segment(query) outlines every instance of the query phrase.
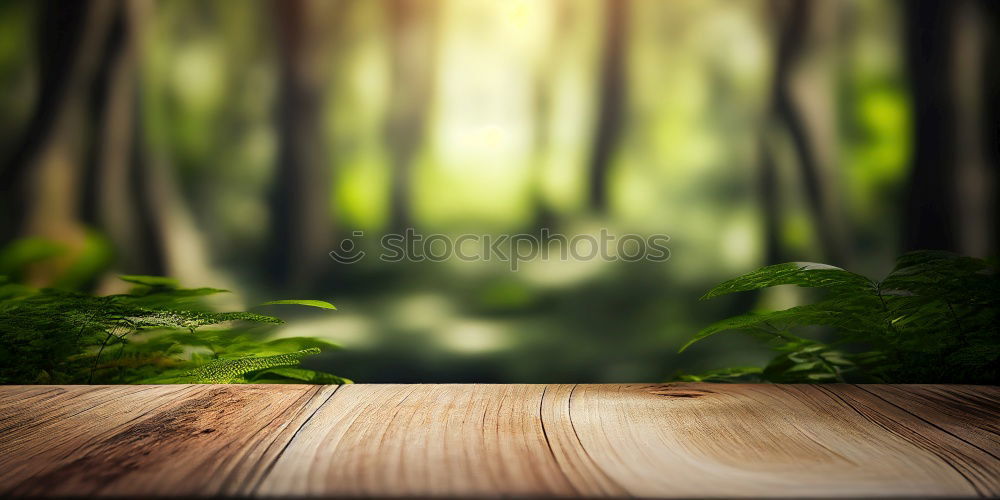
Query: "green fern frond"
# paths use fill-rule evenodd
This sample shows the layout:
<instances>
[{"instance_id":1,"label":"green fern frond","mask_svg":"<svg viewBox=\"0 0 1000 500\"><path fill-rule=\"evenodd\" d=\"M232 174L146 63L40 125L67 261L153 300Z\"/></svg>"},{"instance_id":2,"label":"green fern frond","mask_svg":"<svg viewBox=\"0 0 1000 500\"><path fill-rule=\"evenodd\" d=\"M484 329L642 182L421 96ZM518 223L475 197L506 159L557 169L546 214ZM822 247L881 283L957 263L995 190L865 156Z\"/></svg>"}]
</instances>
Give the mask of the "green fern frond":
<instances>
[{"instance_id":1,"label":"green fern frond","mask_svg":"<svg viewBox=\"0 0 1000 500\"><path fill-rule=\"evenodd\" d=\"M266 328L247 328L245 324L270 325L283 323L278 317L245 311L215 312L200 298L225 291L213 288L183 289L171 278L127 275L121 279L136 285L129 293L103 296L53 289L37 290L0 277L0 383L167 383L190 381L192 377L218 382L239 381L242 374L296 364L303 356L338 347L321 339L298 337L267 339L274 330ZM309 383L341 383L345 380L330 374L309 375L309 369L301 372L274 372L271 379ZM327 308L333 306L318 300L313 306ZM234 360L233 354L254 353ZM209 332L203 328L219 324Z\"/></svg>"},{"instance_id":2,"label":"green fern frond","mask_svg":"<svg viewBox=\"0 0 1000 500\"><path fill-rule=\"evenodd\" d=\"M336 310L335 306L329 302L318 300L291 299L289 300L276 300L263 303L262 306L271 305L298 305L332 310Z\"/></svg>"},{"instance_id":3,"label":"green fern frond","mask_svg":"<svg viewBox=\"0 0 1000 500\"><path fill-rule=\"evenodd\" d=\"M351 380L331 374L323 372L295 367L279 367L268 369L255 373L250 382L257 383L267 382L284 383L335 384L333 385L353 384Z\"/></svg>"},{"instance_id":4,"label":"green fern frond","mask_svg":"<svg viewBox=\"0 0 1000 500\"><path fill-rule=\"evenodd\" d=\"M761 367L747 366L741 366L708 371L700 374L690 374L678 372L673 379L688 382L755 382L760 381L762 372Z\"/></svg>"},{"instance_id":5,"label":"green fern frond","mask_svg":"<svg viewBox=\"0 0 1000 500\"><path fill-rule=\"evenodd\" d=\"M763 380L775 382L875 381L880 382L997 383L1000 367L1000 328L996 312L1000 304L1000 285L995 264L985 260L936 251L919 251L901 256L892 272L883 281L875 281L839 268L817 264L790 263L769 266L725 282L710 290L703 298L711 298L729 293L789 284L827 290L828 296L819 302L778 311L746 314L722 320L703 329L682 346L681 351L717 333L732 330L741 331L766 340L780 353L759 373ZM836 335L837 343L829 345L794 335L790 332L803 327L830 327ZM835 348L834 345L854 346L850 349Z\"/></svg>"},{"instance_id":6,"label":"green fern frond","mask_svg":"<svg viewBox=\"0 0 1000 500\"><path fill-rule=\"evenodd\" d=\"M834 266L824 264L804 262L794 262L768 266L724 282L709 290L701 299L704 300L735 292L754 290L780 285L795 285L803 287L822 288L853 293L862 292L874 293L876 286L872 281L865 277Z\"/></svg>"},{"instance_id":7,"label":"green fern frond","mask_svg":"<svg viewBox=\"0 0 1000 500\"><path fill-rule=\"evenodd\" d=\"M232 321L244 321L260 323L280 324L284 321L274 317L246 312L231 312L219 313L179 310L159 310L138 308L129 310L121 318L134 329L167 328L180 328L193 330L203 326L219 324Z\"/></svg>"},{"instance_id":8,"label":"green fern frond","mask_svg":"<svg viewBox=\"0 0 1000 500\"><path fill-rule=\"evenodd\" d=\"M309 348L294 352L269 356L256 356L252 355L233 359L223 359L215 360L188 373L199 383L229 383L240 380L243 375L250 373L277 367L298 365L303 357L320 353L319 348Z\"/></svg>"},{"instance_id":9,"label":"green fern frond","mask_svg":"<svg viewBox=\"0 0 1000 500\"><path fill-rule=\"evenodd\" d=\"M179 284L178 280L171 278L160 276L134 275L119 275L118 278L127 282L152 287L173 288L177 288Z\"/></svg>"}]
</instances>

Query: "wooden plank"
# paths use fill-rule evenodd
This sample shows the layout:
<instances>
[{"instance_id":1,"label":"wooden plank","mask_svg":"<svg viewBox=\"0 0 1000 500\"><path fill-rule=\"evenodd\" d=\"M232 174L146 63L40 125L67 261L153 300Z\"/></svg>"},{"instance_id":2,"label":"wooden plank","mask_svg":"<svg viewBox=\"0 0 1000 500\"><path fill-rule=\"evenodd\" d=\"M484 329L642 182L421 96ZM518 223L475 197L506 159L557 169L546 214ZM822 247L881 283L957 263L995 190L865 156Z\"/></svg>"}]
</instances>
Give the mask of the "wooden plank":
<instances>
[{"instance_id":1,"label":"wooden plank","mask_svg":"<svg viewBox=\"0 0 1000 500\"><path fill-rule=\"evenodd\" d=\"M528 496L570 495L575 491L560 470L545 441L540 412L544 385L353 385L343 387L310 421L278 461L258 492L264 495L299 496L315 495L434 496L438 495L487 496L502 492L507 495Z\"/></svg>"},{"instance_id":2,"label":"wooden plank","mask_svg":"<svg viewBox=\"0 0 1000 500\"><path fill-rule=\"evenodd\" d=\"M578 493L589 496L623 497L627 495L627 490L608 476L602 468L602 464L583 447L575 422L585 423L586 419L581 417L577 406L577 419L573 418L571 402L578 385L552 385L547 388L542 408L543 424L550 448L562 471L572 483Z\"/></svg>"},{"instance_id":3,"label":"wooden plank","mask_svg":"<svg viewBox=\"0 0 1000 500\"><path fill-rule=\"evenodd\" d=\"M860 388L896 407L904 410L946 432L958 436L991 455L994 459L1000 459L1000 401L1000 388L994 387L964 386L911 385L903 386L881 385L861 385Z\"/></svg>"},{"instance_id":4,"label":"wooden plank","mask_svg":"<svg viewBox=\"0 0 1000 500\"><path fill-rule=\"evenodd\" d=\"M189 391L190 387L144 387L140 386L102 387L71 386L42 388L26 387L3 387L0 411L0 491L7 493L20 492L25 495L35 491L39 493L53 485L43 485L37 490L30 485L31 479L68 463L78 456L80 451L90 443L103 439L121 427L129 424L149 413L150 409L184 397Z\"/></svg>"},{"instance_id":5,"label":"wooden plank","mask_svg":"<svg viewBox=\"0 0 1000 500\"><path fill-rule=\"evenodd\" d=\"M850 386L836 392L838 396L865 417L916 446L937 457L960 475L982 496L998 496L1000 492L1000 472L996 468L998 449L985 449L975 445L970 440L976 440L976 432L969 432L954 425L943 411L944 406L938 406L941 410L927 420L907 409L920 407L921 399L912 391L905 400L894 397L902 406L888 401L862 386ZM976 429L971 413L968 418L961 419L969 423L969 427ZM953 427L951 432L945 426Z\"/></svg>"},{"instance_id":6,"label":"wooden plank","mask_svg":"<svg viewBox=\"0 0 1000 500\"><path fill-rule=\"evenodd\" d=\"M667 386L578 386L571 399L572 423L585 450L615 483L625 486L629 495L694 497L711 496L897 496L976 495L976 489L939 456L872 421L826 391L814 386L676 384ZM985 466L998 473L997 463L985 462Z\"/></svg>"},{"instance_id":7,"label":"wooden plank","mask_svg":"<svg viewBox=\"0 0 1000 500\"><path fill-rule=\"evenodd\" d=\"M394 385L310 386L0 386L0 495L179 496L207 495L310 496L637 496L660 497L763 496L1000 496L999 388L970 386L807 386L688 384L628 385Z\"/></svg>"},{"instance_id":8,"label":"wooden plank","mask_svg":"<svg viewBox=\"0 0 1000 500\"><path fill-rule=\"evenodd\" d=\"M252 485L253 479L267 468L261 465L286 445L279 440L292 438L284 429L295 422L309 401L335 391L337 387L297 386L139 386L97 387L75 386L42 402L33 389L2 388L15 401L18 394L30 394L29 399L5 408L4 414L21 426L3 434L2 442L15 441L0 456L0 495L97 495L136 496L166 494L185 496L239 493ZM37 408L49 412L37 421L30 417ZM22 425L26 415L30 422Z\"/></svg>"}]
</instances>

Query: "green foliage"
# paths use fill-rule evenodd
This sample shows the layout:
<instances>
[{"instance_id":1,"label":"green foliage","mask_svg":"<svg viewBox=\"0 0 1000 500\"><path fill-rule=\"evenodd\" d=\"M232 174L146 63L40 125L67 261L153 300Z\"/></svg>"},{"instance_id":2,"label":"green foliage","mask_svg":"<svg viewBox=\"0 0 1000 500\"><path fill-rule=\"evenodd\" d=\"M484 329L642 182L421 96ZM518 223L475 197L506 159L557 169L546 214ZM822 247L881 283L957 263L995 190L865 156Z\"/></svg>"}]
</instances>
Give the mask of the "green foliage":
<instances>
[{"instance_id":1,"label":"green foliage","mask_svg":"<svg viewBox=\"0 0 1000 500\"><path fill-rule=\"evenodd\" d=\"M43 238L23 238L13 241L0 250L0 275L6 276L14 282L24 279L24 273L33 265L60 260L60 271L52 283L53 286L64 289L74 289L82 286L106 269L112 259L113 253L108 240L96 232L87 230L85 234L82 247L71 253L65 245Z\"/></svg>"},{"instance_id":2,"label":"green foliage","mask_svg":"<svg viewBox=\"0 0 1000 500\"><path fill-rule=\"evenodd\" d=\"M805 287L822 288L842 292L865 291L872 290L876 285L864 277L833 266L818 263L798 262L768 266L720 284L708 291L701 299L708 299L735 292L752 290L779 285L791 284Z\"/></svg>"},{"instance_id":3,"label":"green foliage","mask_svg":"<svg viewBox=\"0 0 1000 500\"><path fill-rule=\"evenodd\" d=\"M57 243L43 238L23 238L13 242L0 251L0 274L8 276L13 275L24 269L32 263L55 257L65 253L65 248Z\"/></svg>"},{"instance_id":4,"label":"green foliage","mask_svg":"<svg viewBox=\"0 0 1000 500\"><path fill-rule=\"evenodd\" d=\"M327 373L295 367L279 367L263 370L255 373L249 382L258 383L272 382L283 383L289 383L289 381L295 381L316 384L348 384L353 382L351 380Z\"/></svg>"},{"instance_id":5,"label":"green foliage","mask_svg":"<svg viewBox=\"0 0 1000 500\"><path fill-rule=\"evenodd\" d=\"M250 355L231 359L217 359L189 372L198 382L213 383L229 383L235 381L242 380L244 375L251 373L279 367L296 366L304 356L321 353L319 348L309 348L294 352L265 356Z\"/></svg>"},{"instance_id":6,"label":"green foliage","mask_svg":"<svg viewBox=\"0 0 1000 500\"><path fill-rule=\"evenodd\" d=\"M328 302L317 300L291 300L287 299L285 300L278 300L266 302L260 305L299 305L332 310L336 310L336 307Z\"/></svg>"},{"instance_id":7,"label":"green foliage","mask_svg":"<svg viewBox=\"0 0 1000 500\"><path fill-rule=\"evenodd\" d=\"M727 382L758 381L763 370L759 367L747 366L743 367L735 367L713 370L699 374L687 374L680 371L675 377L676 379L689 382Z\"/></svg>"},{"instance_id":8,"label":"green foliage","mask_svg":"<svg viewBox=\"0 0 1000 500\"><path fill-rule=\"evenodd\" d=\"M244 311L216 312L209 309L201 298L226 291L212 288L181 289L173 279L151 276L121 276L123 280L136 285L129 293L103 296L53 289L36 290L0 277L0 383L161 383L204 382L221 383L248 382L323 383L344 383L349 381L333 375L302 369L290 369L303 358L338 346L318 339L300 337L268 339L281 320L273 316ZM301 304L308 301L276 301L282 304ZM315 300L320 306L328 309L334 306ZM222 327L205 331L210 326Z\"/></svg>"},{"instance_id":9,"label":"green foliage","mask_svg":"<svg viewBox=\"0 0 1000 500\"><path fill-rule=\"evenodd\" d=\"M133 275L118 275L119 279L127 282L151 287L174 288L178 287L179 283L176 279L159 276Z\"/></svg>"},{"instance_id":10,"label":"green foliage","mask_svg":"<svg viewBox=\"0 0 1000 500\"><path fill-rule=\"evenodd\" d=\"M809 263L789 263L769 266L725 282L710 290L702 299L779 285L794 285L825 290L827 296L814 303L779 311L746 314L722 320L703 329L682 347L681 351L706 338L725 331L741 331L768 342L779 354L764 368L735 368L698 375L680 375L681 380L759 380L775 382L842 382L847 381L913 383L997 383L1000 364L1000 335L997 318L1000 296L995 263L938 251L919 251L900 256L893 271L883 280L875 281L833 266ZM833 329L835 340L826 343L791 333L807 327L823 327Z\"/></svg>"}]
</instances>

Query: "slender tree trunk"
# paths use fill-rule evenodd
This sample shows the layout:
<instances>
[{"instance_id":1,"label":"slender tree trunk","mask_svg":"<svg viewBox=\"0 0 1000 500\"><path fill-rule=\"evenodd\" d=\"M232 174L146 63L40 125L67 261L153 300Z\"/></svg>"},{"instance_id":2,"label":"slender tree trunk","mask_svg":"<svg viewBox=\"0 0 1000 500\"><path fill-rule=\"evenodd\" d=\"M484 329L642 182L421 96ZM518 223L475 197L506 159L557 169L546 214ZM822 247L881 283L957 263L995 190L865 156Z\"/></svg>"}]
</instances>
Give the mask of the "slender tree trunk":
<instances>
[{"instance_id":1,"label":"slender tree trunk","mask_svg":"<svg viewBox=\"0 0 1000 500\"><path fill-rule=\"evenodd\" d=\"M385 132L392 169L390 223L392 230L400 232L411 226L410 207L411 173L414 161L425 136L427 115L433 95L434 73L436 69L436 2L415 0L390 0L384 5L387 9L392 82Z\"/></svg>"},{"instance_id":2,"label":"slender tree trunk","mask_svg":"<svg viewBox=\"0 0 1000 500\"><path fill-rule=\"evenodd\" d=\"M995 250L995 215L997 126L994 113L997 98L995 52L988 52L988 43L995 43L995 8L991 3L962 0L947 2L914 0L904 2L906 47L914 113L913 160L903 213L904 226L902 247L906 250L939 249L974 255L986 255Z\"/></svg>"},{"instance_id":3,"label":"slender tree trunk","mask_svg":"<svg viewBox=\"0 0 1000 500\"><path fill-rule=\"evenodd\" d=\"M96 81L97 106L95 123L100 125L90 178L91 187L84 203L94 225L100 228L108 236L117 252L117 265L120 270L133 273L164 274L166 268L159 221L149 191L156 188L146 180L149 166L143 151L142 124L139 107L138 69L141 29L147 8L145 1L115 1L113 20L105 48L102 69Z\"/></svg>"},{"instance_id":4,"label":"slender tree trunk","mask_svg":"<svg viewBox=\"0 0 1000 500\"><path fill-rule=\"evenodd\" d=\"M552 228L556 222L556 216L546 198L544 172L552 157L551 120L555 103L553 87L559 65L560 57L565 49L565 40L574 21L572 7L564 0L551 0L552 10L552 29L545 55L539 59L535 85L534 114L535 118L534 143L534 166L530 180L530 199L534 208L533 213L534 219L531 224L533 228Z\"/></svg>"},{"instance_id":5,"label":"slender tree trunk","mask_svg":"<svg viewBox=\"0 0 1000 500\"><path fill-rule=\"evenodd\" d=\"M627 71L626 62L627 54L628 16L630 5L628 0L605 0L604 31L604 44L601 56L598 93L598 107L589 163L589 206L595 213L603 213L608 210L608 179L610 167L621 138L624 125L627 103Z\"/></svg>"},{"instance_id":6,"label":"slender tree trunk","mask_svg":"<svg viewBox=\"0 0 1000 500\"><path fill-rule=\"evenodd\" d=\"M534 106L535 124L534 139L535 145L532 174L529 178L530 202L533 206L531 226L535 228L551 228L555 222L555 216L546 198L544 174L548 161L551 157L550 122L552 102L550 79L540 76L535 86L536 90Z\"/></svg>"},{"instance_id":7,"label":"slender tree trunk","mask_svg":"<svg viewBox=\"0 0 1000 500\"><path fill-rule=\"evenodd\" d=\"M330 169L323 146L324 142L321 132L321 118L325 78L319 59L321 52L320 34L322 27L314 17L315 6L312 0L276 0L273 4L279 42L280 82L278 112L279 144L278 164L272 201L272 224L273 244L271 249L273 277L276 285L299 289L314 283L319 273L328 262L332 231Z\"/></svg>"},{"instance_id":8,"label":"slender tree trunk","mask_svg":"<svg viewBox=\"0 0 1000 500\"><path fill-rule=\"evenodd\" d=\"M1000 192L1000 68L995 59L1000 52L1000 3L993 0L979 0L979 5L982 10L985 36L983 55L984 59L982 81L983 96L981 140L984 147L984 167L989 179L985 184L990 190L988 198L989 207L986 212L993 218L987 221L985 231L988 239L986 254L996 256L1000 247L1000 215L1000 200L998 196Z\"/></svg>"},{"instance_id":9,"label":"slender tree trunk","mask_svg":"<svg viewBox=\"0 0 1000 500\"><path fill-rule=\"evenodd\" d=\"M794 67L801 57L807 40L807 34L811 21L813 4L808 1L793 1L786 3L777 2L785 8L776 11L784 10L783 20L778 42L773 88L772 103L775 115L780 119L792 140L807 202L825 259L835 264L844 265L847 258L847 252L838 230L840 225L832 210L829 190L826 185L814 141L800 106L796 103L792 88L792 80Z\"/></svg>"},{"instance_id":10,"label":"slender tree trunk","mask_svg":"<svg viewBox=\"0 0 1000 500\"><path fill-rule=\"evenodd\" d=\"M958 250L954 223L955 189L952 163L954 156L954 142L951 133L955 126L955 117L950 105L953 92L947 71L952 42L952 2L911 0L904 2L907 57L913 104L913 160L905 203L903 238L903 250L926 249Z\"/></svg>"},{"instance_id":11,"label":"slender tree trunk","mask_svg":"<svg viewBox=\"0 0 1000 500\"><path fill-rule=\"evenodd\" d=\"M77 195L69 192L79 175L79 162L76 154L82 148L85 95L107 27L111 5L110 1L66 2L47 0L39 4L38 44L39 82L38 97L28 123L11 156L4 159L0 169L0 242L28 233L52 236L60 232L54 226L64 226L67 220L75 220L78 214L74 213ZM47 183L49 176L57 176L56 180ZM62 214L69 217L60 221Z\"/></svg>"},{"instance_id":12,"label":"slender tree trunk","mask_svg":"<svg viewBox=\"0 0 1000 500\"><path fill-rule=\"evenodd\" d=\"M764 256L765 264L770 265L784 262L785 258L781 243L781 223L777 171L766 131L761 133L758 153L759 157L758 178L758 185L764 221Z\"/></svg>"},{"instance_id":13,"label":"slender tree trunk","mask_svg":"<svg viewBox=\"0 0 1000 500\"><path fill-rule=\"evenodd\" d=\"M953 165L955 170L956 204L958 248L965 255L985 256L992 255L996 208L993 188L995 169L989 167L989 149L1000 141L1000 136L982 134L987 127L983 111L988 108L988 94L1000 92L1000 87L989 87L986 74L996 65L996 53L987 53L989 32L1000 27L988 24L988 6L974 0L958 0L955 4L953 27L955 39L949 75L955 92L954 99L956 155Z\"/></svg>"},{"instance_id":14,"label":"slender tree trunk","mask_svg":"<svg viewBox=\"0 0 1000 500\"><path fill-rule=\"evenodd\" d=\"M39 96L24 135L11 158L7 159L0 174L0 185L2 190L3 236L4 240L24 236L41 237L61 244L68 250L58 258L30 269L27 275L28 283L40 286L51 284L71 266L86 247L87 238L79 211L84 152L87 144L87 99L101 46L106 38L112 2L96 0L91 2L71 3L53 1L40 4L38 33L40 55Z\"/></svg>"}]
</instances>

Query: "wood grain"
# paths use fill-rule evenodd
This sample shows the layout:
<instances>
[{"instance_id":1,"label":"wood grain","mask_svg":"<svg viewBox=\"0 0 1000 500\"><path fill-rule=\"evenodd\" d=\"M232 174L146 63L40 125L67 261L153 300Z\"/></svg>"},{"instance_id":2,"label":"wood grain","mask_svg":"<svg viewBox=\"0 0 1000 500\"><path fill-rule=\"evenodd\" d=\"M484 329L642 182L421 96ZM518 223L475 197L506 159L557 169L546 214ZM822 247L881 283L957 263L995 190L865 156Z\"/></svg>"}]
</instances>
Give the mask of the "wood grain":
<instances>
[{"instance_id":1,"label":"wood grain","mask_svg":"<svg viewBox=\"0 0 1000 500\"><path fill-rule=\"evenodd\" d=\"M347 386L247 385L153 386L0 386L0 495L161 496L522 496L663 497L1000 496L1000 388L973 386L631 384L627 385L351 385Z\"/></svg>"}]
</instances>

